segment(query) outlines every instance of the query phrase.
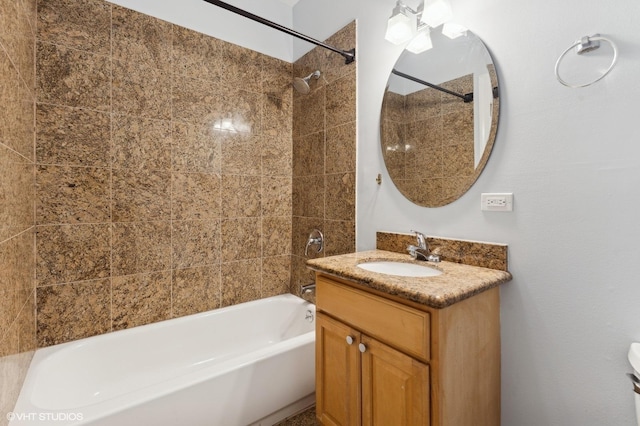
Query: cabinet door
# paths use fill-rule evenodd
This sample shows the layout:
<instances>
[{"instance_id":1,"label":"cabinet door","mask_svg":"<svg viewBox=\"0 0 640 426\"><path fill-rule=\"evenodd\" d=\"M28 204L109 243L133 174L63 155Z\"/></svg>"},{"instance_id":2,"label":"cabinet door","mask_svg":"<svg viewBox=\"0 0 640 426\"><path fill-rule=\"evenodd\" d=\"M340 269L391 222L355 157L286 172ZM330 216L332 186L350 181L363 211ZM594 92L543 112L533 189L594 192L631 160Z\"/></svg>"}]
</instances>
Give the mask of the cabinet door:
<instances>
[{"instance_id":1,"label":"cabinet door","mask_svg":"<svg viewBox=\"0 0 640 426\"><path fill-rule=\"evenodd\" d=\"M347 326L321 313L317 313L316 332L316 414L322 425L331 425L352 426L360 424L360 406L359 393L360 371L360 354L358 350L359 333ZM352 345L346 341L349 335L352 339Z\"/></svg>"},{"instance_id":2,"label":"cabinet door","mask_svg":"<svg viewBox=\"0 0 640 426\"><path fill-rule=\"evenodd\" d=\"M362 424L366 426L407 425L425 426L430 424L429 377L429 366L422 363L374 339L363 335L361 339L363 345L360 349L362 354Z\"/></svg>"}]
</instances>

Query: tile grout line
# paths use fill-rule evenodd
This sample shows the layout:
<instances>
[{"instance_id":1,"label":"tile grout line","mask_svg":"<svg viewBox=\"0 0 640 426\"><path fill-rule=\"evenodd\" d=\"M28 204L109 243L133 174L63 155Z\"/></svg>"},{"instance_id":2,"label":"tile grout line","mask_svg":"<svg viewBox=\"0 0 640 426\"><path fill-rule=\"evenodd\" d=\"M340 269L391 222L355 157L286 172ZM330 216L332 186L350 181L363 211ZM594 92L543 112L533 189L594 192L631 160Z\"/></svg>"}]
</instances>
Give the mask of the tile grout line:
<instances>
[{"instance_id":1,"label":"tile grout line","mask_svg":"<svg viewBox=\"0 0 640 426\"><path fill-rule=\"evenodd\" d=\"M169 317L174 319L175 315L174 276L173 264L174 252L174 192L173 194L174 184L174 150L175 146L173 138L174 118L173 106L175 78L174 47L174 32L175 24L170 24L170 38L169 79L170 83L169 92L169 121L170 161L169 166L170 170L169 189L169 223L170 241L168 265L170 270L169 277L169 292L170 302Z\"/></svg>"},{"instance_id":2,"label":"tile grout line","mask_svg":"<svg viewBox=\"0 0 640 426\"><path fill-rule=\"evenodd\" d=\"M38 312L37 305L37 230L37 157L37 129L38 125L37 118L37 103L38 99L37 80L37 63L38 23L38 10L36 1L34 17L35 17L34 28L33 61L33 79L34 83L33 92L33 111L34 115L33 120L33 136L34 140L33 145L33 174L32 176L33 190L32 194L33 198L33 214L32 218L33 230L33 305L33 340L34 348L38 349L38 329L37 316Z\"/></svg>"},{"instance_id":3,"label":"tile grout line","mask_svg":"<svg viewBox=\"0 0 640 426\"><path fill-rule=\"evenodd\" d=\"M109 169L109 204L110 208L109 223L109 232L110 240L109 244L110 262L109 276L110 290L110 311L109 331L113 332L114 315L113 296L114 292L113 277L113 245L114 247L113 217L113 139L114 132L113 125L113 38L113 5L109 4L110 29L109 27L110 43L109 63L110 67L109 92L109 124L110 128L108 161L107 162Z\"/></svg>"},{"instance_id":4,"label":"tile grout line","mask_svg":"<svg viewBox=\"0 0 640 426\"><path fill-rule=\"evenodd\" d=\"M260 216L260 255L261 259L260 266L260 298L264 298L264 272L265 252L264 248L265 244L264 213L263 209L264 199L264 187L265 183L263 159L262 155L264 147L265 108L264 79L264 62L262 56L260 56L260 92L260 132L259 136L260 148L260 200L259 204Z\"/></svg>"}]
</instances>

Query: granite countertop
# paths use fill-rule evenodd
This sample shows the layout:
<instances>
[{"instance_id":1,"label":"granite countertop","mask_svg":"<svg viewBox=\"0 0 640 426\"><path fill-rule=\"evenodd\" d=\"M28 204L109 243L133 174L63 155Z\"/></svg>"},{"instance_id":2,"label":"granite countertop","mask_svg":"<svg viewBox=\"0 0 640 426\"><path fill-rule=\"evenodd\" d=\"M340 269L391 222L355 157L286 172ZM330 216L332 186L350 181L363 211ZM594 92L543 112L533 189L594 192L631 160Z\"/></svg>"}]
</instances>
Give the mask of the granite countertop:
<instances>
[{"instance_id":1,"label":"granite countertop","mask_svg":"<svg viewBox=\"0 0 640 426\"><path fill-rule=\"evenodd\" d=\"M353 281L363 286L419 303L434 308L443 308L511 280L510 272L443 261L438 263L415 261L407 254L403 254L381 250L372 250L309 260L305 263L313 270ZM357 264L369 261L381 261L390 260L418 264L440 270L442 274L430 277L404 277L370 272L356 266Z\"/></svg>"}]
</instances>

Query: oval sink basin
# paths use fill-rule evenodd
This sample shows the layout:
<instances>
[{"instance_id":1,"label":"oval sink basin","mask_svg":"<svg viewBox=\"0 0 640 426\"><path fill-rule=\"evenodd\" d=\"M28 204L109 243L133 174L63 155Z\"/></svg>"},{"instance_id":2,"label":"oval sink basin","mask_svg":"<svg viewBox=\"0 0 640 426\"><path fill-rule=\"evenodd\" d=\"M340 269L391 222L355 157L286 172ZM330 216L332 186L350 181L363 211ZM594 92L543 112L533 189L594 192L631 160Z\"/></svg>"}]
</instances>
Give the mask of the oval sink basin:
<instances>
[{"instance_id":1,"label":"oval sink basin","mask_svg":"<svg viewBox=\"0 0 640 426\"><path fill-rule=\"evenodd\" d=\"M440 275L442 272L436 269L416 264L390 261L373 261L359 264L356 267L372 272L390 275L409 277L431 277Z\"/></svg>"}]
</instances>

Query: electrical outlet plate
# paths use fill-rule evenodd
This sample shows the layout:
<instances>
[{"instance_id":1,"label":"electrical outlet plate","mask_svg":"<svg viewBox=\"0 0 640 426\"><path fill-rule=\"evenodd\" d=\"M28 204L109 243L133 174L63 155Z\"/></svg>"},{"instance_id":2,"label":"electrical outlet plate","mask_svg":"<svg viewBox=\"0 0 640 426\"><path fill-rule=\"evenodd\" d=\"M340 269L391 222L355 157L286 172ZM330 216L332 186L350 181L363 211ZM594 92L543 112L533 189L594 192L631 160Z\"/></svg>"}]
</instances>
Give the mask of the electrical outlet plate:
<instances>
[{"instance_id":1,"label":"electrical outlet plate","mask_svg":"<svg viewBox=\"0 0 640 426\"><path fill-rule=\"evenodd\" d=\"M481 211L513 211L513 193L481 193Z\"/></svg>"}]
</instances>

